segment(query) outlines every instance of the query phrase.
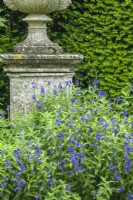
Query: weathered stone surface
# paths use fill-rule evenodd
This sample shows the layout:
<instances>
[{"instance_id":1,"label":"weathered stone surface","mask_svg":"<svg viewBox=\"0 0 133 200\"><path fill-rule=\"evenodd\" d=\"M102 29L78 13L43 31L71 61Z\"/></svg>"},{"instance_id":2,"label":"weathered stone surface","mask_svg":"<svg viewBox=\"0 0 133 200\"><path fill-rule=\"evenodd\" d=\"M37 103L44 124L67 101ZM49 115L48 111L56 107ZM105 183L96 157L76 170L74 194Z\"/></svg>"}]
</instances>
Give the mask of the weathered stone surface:
<instances>
[{"instance_id":1,"label":"weathered stone surface","mask_svg":"<svg viewBox=\"0 0 133 200\"><path fill-rule=\"evenodd\" d=\"M11 119L15 118L16 113L21 114L25 113L29 111L33 103L32 96L40 93L41 87L42 87L47 91L53 90L54 86L58 86L59 82L63 85L65 85L67 81L71 81L72 83L72 79L75 73L74 66L75 64L79 63L83 60L83 56L82 55L68 54L48 55L26 54L2 54L4 55L0 55L0 59L5 65L4 70L7 72L10 79L10 93L11 115ZM36 87L32 89L33 85L33 81L35 83ZM48 82L51 82L50 87L48 83Z\"/></svg>"},{"instance_id":2,"label":"weathered stone surface","mask_svg":"<svg viewBox=\"0 0 133 200\"><path fill-rule=\"evenodd\" d=\"M41 15L35 14L31 14L26 17L26 18L22 19L27 22L29 26L28 27L28 35L26 39L22 42L15 45L15 52L18 53L28 53L45 54L58 54L62 52L62 48L57 44L50 41L47 35L47 25L46 27L47 22L53 20L44 14L39 14Z\"/></svg>"},{"instance_id":3,"label":"weathered stone surface","mask_svg":"<svg viewBox=\"0 0 133 200\"><path fill-rule=\"evenodd\" d=\"M74 73L9 73L8 75L10 79L10 104L11 102L10 111L10 115L11 119L15 118L16 115L20 115L24 113L28 113L31 108L32 108L33 104L33 96L41 93L41 88L45 88L45 92L55 91L57 87L58 89L58 84L60 83L63 85L65 85L67 81L72 82L72 79L74 75Z\"/></svg>"},{"instance_id":4,"label":"weathered stone surface","mask_svg":"<svg viewBox=\"0 0 133 200\"><path fill-rule=\"evenodd\" d=\"M38 65L43 64L45 68L45 64L50 64L55 66L57 63L57 65L64 64L63 68L64 67L67 65L77 64L83 60L83 56L80 54L69 54L67 53L63 54L51 55L47 55L27 54L21 54L10 53L6 54L2 54L0 55L0 59L4 61L2 62L8 65L15 65L15 68L17 63L19 65L28 64L28 66L32 65L32 67L37 66L38 68ZM19 67L18 65L17 67Z\"/></svg>"}]
</instances>

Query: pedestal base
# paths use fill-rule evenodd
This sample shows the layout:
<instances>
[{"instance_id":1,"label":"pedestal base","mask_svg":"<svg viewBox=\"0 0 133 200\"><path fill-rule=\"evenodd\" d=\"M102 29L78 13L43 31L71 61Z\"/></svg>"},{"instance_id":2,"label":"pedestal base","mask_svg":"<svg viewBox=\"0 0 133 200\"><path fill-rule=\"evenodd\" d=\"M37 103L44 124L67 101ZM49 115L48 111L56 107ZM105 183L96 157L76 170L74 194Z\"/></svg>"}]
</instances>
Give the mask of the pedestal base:
<instances>
[{"instance_id":1,"label":"pedestal base","mask_svg":"<svg viewBox=\"0 0 133 200\"><path fill-rule=\"evenodd\" d=\"M37 95L37 94L41 93L41 88L47 92L51 90L60 83L63 85L65 85L67 81L72 82L73 75L75 74L74 65L82 61L83 58L82 55L71 55L67 54L53 55L46 55L26 54L5 54L0 56L6 65L3 69L7 72L10 79L10 105L11 109L10 111L11 119L15 118L15 115L26 113L29 111L32 106L33 102L33 98L32 100L33 95Z\"/></svg>"},{"instance_id":2,"label":"pedestal base","mask_svg":"<svg viewBox=\"0 0 133 200\"><path fill-rule=\"evenodd\" d=\"M72 79L74 75L74 73L19 73L14 74L8 73L8 75L10 78L10 92L11 114L11 118L13 118L14 114L18 114L27 113L32 108L34 96L38 97L36 96L44 92L44 93L55 90L57 89L60 82L62 85L66 85L67 82L72 83Z\"/></svg>"}]
</instances>

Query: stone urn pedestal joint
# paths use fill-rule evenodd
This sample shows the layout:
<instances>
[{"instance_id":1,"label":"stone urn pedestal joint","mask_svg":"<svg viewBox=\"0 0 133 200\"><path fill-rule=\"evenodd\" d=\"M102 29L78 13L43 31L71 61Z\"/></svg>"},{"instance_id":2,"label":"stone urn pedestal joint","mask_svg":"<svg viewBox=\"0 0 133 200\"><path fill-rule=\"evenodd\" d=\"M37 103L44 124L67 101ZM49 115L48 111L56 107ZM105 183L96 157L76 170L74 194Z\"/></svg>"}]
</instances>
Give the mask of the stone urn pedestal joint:
<instances>
[{"instance_id":1,"label":"stone urn pedestal joint","mask_svg":"<svg viewBox=\"0 0 133 200\"><path fill-rule=\"evenodd\" d=\"M26 39L22 42L16 45L15 46L15 52L18 53L28 53L45 54L55 54L62 53L62 48L57 44L56 44L49 40L48 36L47 35L47 23L53 20L45 14L30 14L25 18L22 20L28 23L28 35Z\"/></svg>"}]
</instances>

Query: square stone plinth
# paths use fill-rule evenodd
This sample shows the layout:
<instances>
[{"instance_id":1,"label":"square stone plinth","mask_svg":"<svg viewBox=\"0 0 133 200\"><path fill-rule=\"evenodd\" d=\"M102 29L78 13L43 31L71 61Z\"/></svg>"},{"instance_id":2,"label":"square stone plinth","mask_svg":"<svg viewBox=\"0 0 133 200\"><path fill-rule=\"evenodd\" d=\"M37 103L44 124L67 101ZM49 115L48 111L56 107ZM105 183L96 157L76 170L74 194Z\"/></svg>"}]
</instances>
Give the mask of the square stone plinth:
<instances>
[{"instance_id":1,"label":"square stone plinth","mask_svg":"<svg viewBox=\"0 0 133 200\"><path fill-rule=\"evenodd\" d=\"M37 95L41 92L41 88L44 88L45 91L48 92L52 90L56 87L58 87L59 82L60 83L65 86L66 82L72 82L72 79L75 73L74 65L79 63L83 60L83 56L81 55L67 54L49 55L27 54L2 54L4 55L0 55L0 60L5 64L4 69L7 73L10 79L10 105L11 109L10 111L11 119L13 119L16 114L20 114L26 113L29 111L33 104L33 98L32 100L33 95Z\"/></svg>"}]
</instances>

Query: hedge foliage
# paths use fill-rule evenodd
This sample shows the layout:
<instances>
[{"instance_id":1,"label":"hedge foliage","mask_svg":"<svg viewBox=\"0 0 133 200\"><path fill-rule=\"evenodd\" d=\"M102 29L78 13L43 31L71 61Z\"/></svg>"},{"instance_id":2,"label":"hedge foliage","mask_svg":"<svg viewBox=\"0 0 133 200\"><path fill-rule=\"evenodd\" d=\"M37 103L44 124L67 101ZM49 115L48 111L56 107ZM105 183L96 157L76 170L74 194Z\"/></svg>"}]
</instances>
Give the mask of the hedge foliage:
<instances>
[{"instance_id":1,"label":"hedge foliage","mask_svg":"<svg viewBox=\"0 0 133 200\"><path fill-rule=\"evenodd\" d=\"M21 14L16 12L13 12L9 10L4 6L3 2L4 1L0 2L0 17L1 17L7 20L6 21L4 24L6 25L5 27L3 26L0 27L0 53L5 53L13 51L13 46L24 37L24 28L25 26L23 22L20 23L21 20L24 15ZM0 108L6 107L9 102L9 80L3 70L3 66L1 62L0 64Z\"/></svg>"},{"instance_id":2,"label":"hedge foliage","mask_svg":"<svg viewBox=\"0 0 133 200\"><path fill-rule=\"evenodd\" d=\"M84 63L78 66L78 77L84 85L90 84L94 78L94 77L98 76L100 82L100 86L102 90L107 91L109 95L113 97L120 95L121 89L133 80L133 36L132 32L133 26L133 2L129 0L74 0L70 8L64 12L57 14L58 18L54 25L55 28L51 27L53 31L52 35L61 46L63 46L66 51L70 52L74 52L83 54L85 58Z\"/></svg>"},{"instance_id":3,"label":"hedge foliage","mask_svg":"<svg viewBox=\"0 0 133 200\"><path fill-rule=\"evenodd\" d=\"M53 41L57 42L63 47L64 51L71 52L80 53L84 55L84 62L77 67L77 74L76 78L80 80L83 87L86 87L91 84L94 77L98 77L101 89L106 91L111 97L115 97L121 95L121 89L125 86L132 82L133 76L133 36L132 32L133 26L133 2L130 0L74 0L69 8L62 12L51 14L54 20L49 26L49 35ZM0 52L7 52L12 50L15 43L21 40L25 37L26 24L23 22L19 23L24 15L18 12L12 12L5 7L2 1L0 7L0 14L7 19L7 27L0 30ZM7 85L8 81L3 79L3 75L2 66L0 66L1 73L0 74L0 93L2 93L0 101L4 102L7 95L8 88Z\"/></svg>"}]
</instances>

